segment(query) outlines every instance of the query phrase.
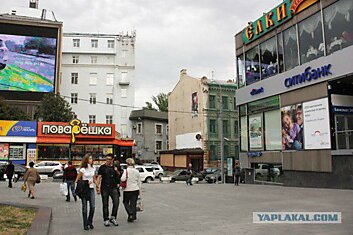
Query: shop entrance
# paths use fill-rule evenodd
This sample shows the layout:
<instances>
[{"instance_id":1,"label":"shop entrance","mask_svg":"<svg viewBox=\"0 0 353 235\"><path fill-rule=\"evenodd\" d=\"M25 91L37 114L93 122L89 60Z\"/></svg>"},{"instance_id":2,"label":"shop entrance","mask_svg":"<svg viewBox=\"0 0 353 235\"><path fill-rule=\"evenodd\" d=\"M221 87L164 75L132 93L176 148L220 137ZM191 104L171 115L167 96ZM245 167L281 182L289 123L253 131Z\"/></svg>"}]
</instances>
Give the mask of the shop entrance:
<instances>
[{"instance_id":1,"label":"shop entrance","mask_svg":"<svg viewBox=\"0 0 353 235\"><path fill-rule=\"evenodd\" d=\"M336 148L339 149L353 149L353 115L335 115L336 131Z\"/></svg>"}]
</instances>

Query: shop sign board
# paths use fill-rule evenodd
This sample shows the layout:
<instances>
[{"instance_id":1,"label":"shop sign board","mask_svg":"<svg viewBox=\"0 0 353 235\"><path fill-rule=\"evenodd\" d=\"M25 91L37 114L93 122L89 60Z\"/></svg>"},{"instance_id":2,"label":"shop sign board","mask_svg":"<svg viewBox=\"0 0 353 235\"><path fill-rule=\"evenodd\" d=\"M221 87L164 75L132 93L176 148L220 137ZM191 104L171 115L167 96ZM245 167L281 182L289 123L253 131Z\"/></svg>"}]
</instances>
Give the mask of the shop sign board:
<instances>
[{"instance_id":1,"label":"shop sign board","mask_svg":"<svg viewBox=\"0 0 353 235\"><path fill-rule=\"evenodd\" d=\"M12 136L31 137L36 137L37 133L37 122L29 121L13 121L1 120L0 123L0 136Z\"/></svg>"},{"instance_id":2,"label":"shop sign board","mask_svg":"<svg viewBox=\"0 0 353 235\"><path fill-rule=\"evenodd\" d=\"M330 134L330 130L329 109L328 98L321 99L303 103L303 108L304 124L305 128L304 133L305 145L305 149L331 149Z\"/></svg>"},{"instance_id":3,"label":"shop sign board","mask_svg":"<svg viewBox=\"0 0 353 235\"><path fill-rule=\"evenodd\" d=\"M352 115L353 113L353 107L339 106L332 106L332 111L337 114L344 114L344 115L348 114Z\"/></svg>"},{"instance_id":4,"label":"shop sign board","mask_svg":"<svg viewBox=\"0 0 353 235\"><path fill-rule=\"evenodd\" d=\"M247 44L259 38L278 26L291 19L297 14L308 7L320 0L284 0L283 2L271 10L255 21L253 22L249 22L249 24L243 31L242 37L245 44Z\"/></svg>"},{"instance_id":5,"label":"shop sign board","mask_svg":"<svg viewBox=\"0 0 353 235\"><path fill-rule=\"evenodd\" d=\"M68 123L58 122L39 122L38 127L39 131L38 136L41 137L49 136L54 137L71 137L71 143L75 143L77 137L98 138L96 137L105 138L114 138L115 126L114 124L104 124L82 123L79 119L74 119Z\"/></svg>"}]
</instances>

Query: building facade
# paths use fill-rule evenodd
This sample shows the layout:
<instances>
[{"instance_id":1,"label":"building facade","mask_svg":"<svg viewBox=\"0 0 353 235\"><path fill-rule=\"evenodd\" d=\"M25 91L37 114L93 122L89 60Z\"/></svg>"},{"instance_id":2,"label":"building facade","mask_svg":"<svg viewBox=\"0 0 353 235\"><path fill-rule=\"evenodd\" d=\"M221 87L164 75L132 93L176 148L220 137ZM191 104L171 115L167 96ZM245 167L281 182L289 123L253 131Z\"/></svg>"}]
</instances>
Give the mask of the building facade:
<instances>
[{"instance_id":1,"label":"building facade","mask_svg":"<svg viewBox=\"0 0 353 235\"><path fill-rule=\"evenodd\" d=\"M169 141L170 141L169 150L199 148L204 151L204 162L205 166L216 165L220 166L221 154L221 139L223 139L223 153L224 159L238 157L237 153L238 139L236 132L238 127L238 121L237 110L235 104L235 98L236 86L233 82L213 81L209 80L205 77L201 78L194 78L189 76L185 70L181 70L180 79L170 94L168 99ZM223 135L220 130L222 127Z\"/></svg>"},{"instance_id":2,"label":"building facade","mask_svg":"<svg viewBox=\"0 0 353 235\"><path fill-rule=\"evenodd\" d=\"M60 82L60 92L70 103L78 118L85 122L115 124L122 137L131 137L131 126L129 120L129 115L134 106L135 98L135 86L134 82L135 74L135 42L136 36L134 31L131 35L125 34L112 35L104 34L94 34L64 33L63 44L62 74Z\"/></svg>"},{"instance_id":3,"label":"building facade","mask_svg":"<svg viewBox=\"0 0 353 235\"><path fill-rule=\"evenodd\" d=\"M353 168L353 141L352 137L353 125L353 64L352 60L353 46L353 2L349 0L314 0L288 1L282 3L249 25L235 36L238 85L236 99L240 117L240 158L242 166L256 168L258 164L270 164L269 168L281 168L282 182L289 186L327 187L336 188L353 188L353 180L350 175Z\"/></svg>"},{"instance_id":4,"label":"building facade","mask_svg":"<svg viewBox=\"0 0 353 235\"><path fill-rule=\"evenodd\" d=\"M133 152L137 158L138 158L143 162L159 161L159 152L168 149L168 112L161 112L154 110L141 109L143 110L136 110L132 111L129 118L131 122L132 126L132 137L135 141L135 145L133 148Z\"/></svg>"}]
</instances>

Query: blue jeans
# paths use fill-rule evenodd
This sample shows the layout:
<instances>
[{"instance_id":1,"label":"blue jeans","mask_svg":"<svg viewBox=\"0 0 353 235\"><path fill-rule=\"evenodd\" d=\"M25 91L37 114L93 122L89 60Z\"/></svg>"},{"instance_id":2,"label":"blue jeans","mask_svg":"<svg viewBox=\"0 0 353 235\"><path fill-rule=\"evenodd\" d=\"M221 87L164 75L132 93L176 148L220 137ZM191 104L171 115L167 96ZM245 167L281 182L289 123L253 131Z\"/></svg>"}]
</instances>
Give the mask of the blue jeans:
<instances>
[{"instance_id":1,"label":"blue jeans","mask_svg":"<svg viewBox=\"0 0 353 235\"><path fill-rule=\"evenodd\" d=\"M95 211L95 192L93 188L90 188L89 191L89 198L87 199L85 197L81 198L82 202L82 209L83 223L84 227L87 227L88 225L92 225L94 213ZM89 201L90 208L89 213L87 218L87 200Z\"/></svg>"},{"instance_id":2,"label":"blue jeans","mask_svg":"<svg viewBox=\"0 0 353 235\"><path fill-rule=\"evenodd\" d=\"M66 181L67 185L68 194L67 197L68 202L70 199L70 188L73 196L74 197L76 197L75 190L75 181Z\"/></svg>"},{"instance_id":3,"label":"blue jeans","mask_svg":"<svg viewBox=\"0 0 353 235\"><path fill-rule=\"evenodd\" d=\"M112 188L110 189L103 189L102 188L101 193L103 208L103 217L104 221L109 220L109 197L111 197L113 204L112 212L111 213L111 217L115 218L116 220L119 204L119 192L117 188Z\"/></svg>"}]
</instances>

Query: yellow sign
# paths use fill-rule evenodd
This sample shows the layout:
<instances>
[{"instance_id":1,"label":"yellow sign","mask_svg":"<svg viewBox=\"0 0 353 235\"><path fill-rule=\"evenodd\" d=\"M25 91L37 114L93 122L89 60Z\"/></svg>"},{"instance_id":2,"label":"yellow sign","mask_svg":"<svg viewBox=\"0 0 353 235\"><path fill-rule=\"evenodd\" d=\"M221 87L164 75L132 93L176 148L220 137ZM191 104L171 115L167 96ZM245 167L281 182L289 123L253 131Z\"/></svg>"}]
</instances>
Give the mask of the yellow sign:
<instances>
[{"instance_id":1,"label":"yellow sign","mask_svg":"<svg viewBox=\"0 0 353 235\"><path fill-rule=\"evenodd\" d=\"M71 142L74 143L75 143L76 140L75 135L79 134L81 129L80 127L81 121L77 119L72 119L74 120L70 121L70 125L72 126L71 131Z\"/></svg>"}]
</instances>

